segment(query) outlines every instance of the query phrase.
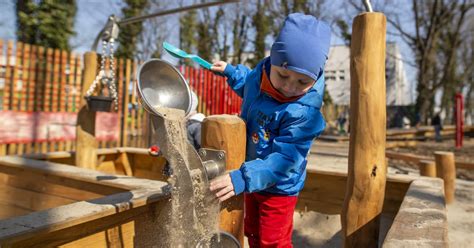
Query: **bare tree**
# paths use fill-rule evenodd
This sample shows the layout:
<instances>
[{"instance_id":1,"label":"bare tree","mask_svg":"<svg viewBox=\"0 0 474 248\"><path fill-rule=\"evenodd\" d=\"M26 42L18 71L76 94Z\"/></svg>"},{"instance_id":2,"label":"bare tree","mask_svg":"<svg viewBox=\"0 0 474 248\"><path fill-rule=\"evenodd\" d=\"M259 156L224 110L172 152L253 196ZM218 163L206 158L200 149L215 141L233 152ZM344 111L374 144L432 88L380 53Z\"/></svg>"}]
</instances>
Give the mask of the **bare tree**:
<instances>
[{"instance_id":1,"label":"bare tree","mask_svg":"<svg viewBox=\"0 0 474 248\"><path fill-rule=\"evenodd\" d=\"M153 17L155 18L148 19L143 22L143 30L140 34L139 41L137 45L137 50L136 57L140 60L144 60L148 59L152 57L159 58L162 56L162 43L169 37L170 33L170 28L168 22L169 18L163 17ZM171 1L169 0L149 0L149 7L145 14L149 14L165 9L169 8Z\"/></svg>"},{"instance_id":2,"label":"bare tree","mask_svg":"<svg viewBox=\"0 0 474 248\"><path fill-rule=\"evenodd\" d=\"M411 6L412 22L415 26L402 25L400 13L392 12L387 14L389 24L395 29L400 36L411 48L415 55L415 61L418 70L417 75L417 91L416 108L422 121L426 123L434 105L434 96L438 89L444 85L449 83L449 79L453 77L453 73L454 61L456 61L456 51L460 44L460 31L465 19L467 13L473 8L473 4L471 0L453 1L443 0L419 1L413 0ZM442 60L438 59L441 56L445 58Z\"/></svg>"}]
</instances>

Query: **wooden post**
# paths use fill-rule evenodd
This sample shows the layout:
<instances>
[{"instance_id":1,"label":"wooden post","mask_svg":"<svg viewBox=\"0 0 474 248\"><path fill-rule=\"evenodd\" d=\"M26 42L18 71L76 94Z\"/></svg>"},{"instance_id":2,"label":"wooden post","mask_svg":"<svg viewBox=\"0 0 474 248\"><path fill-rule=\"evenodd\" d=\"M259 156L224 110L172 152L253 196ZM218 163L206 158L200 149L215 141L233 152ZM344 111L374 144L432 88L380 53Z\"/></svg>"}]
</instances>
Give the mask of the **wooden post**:
<instances>
[{"instance_id":1,"label":"wooden post","mask_svg":"<svg viewBox=\"0 0 474 248\"><path fill-rule=\"evenodd\" d=\"M452 203L455 197L455 189L456 169L455 164L454 153L450 152L445 152L439 151L434 153L435 157L436 167L436 173L437 177L442 178L444 181L445 199L447 204Z\"/></svg>"},{"instance_id":2,"label":"wooden post","mask_svg":"<svg viewBox=\"0 0 474 248\"><path fill-rule=\"evenodd\" d=\"M216 115L205 118L202 125L202 147L223 150L226 152L226 168L228 171L240 168L241 164L245 161L246 139L246 130L245 123L239 117L231 115ZM243 196L242 194L226 201L221 205L220 220L220 229L230 233L239 240L243 247Z\"/></svg>"},{"instance_id":3,"label":"wooden post","mask_svg":"<svg viewBox=\"0 0 474 248\"><path fill-rule=\"evenodd\" d=\"M385 144L386 134L386 99L385 76L385 52L386 18L382 13L375 13L362 13L354 18L351 48L350 70L351 74L350 123L350 141L347 188L341 218L344 243L344 247L378 247L380 217L384 200L386 177Z\"/></svg>"},{"instance_id":4,"label":"wooden post","mask_svg":"<svg viewBox=\"0 0 474 248\"><path fill-rule=\"evenodd\" d=\"M422 176L432 177L436 177L436 166L434 161L428 160L422 160L418 162L419 166L420 174Z\"/></svg>"},{"instance_id":5,"label":"wooden post","mask_svg":"<svg viewBox=\"0 0 474 248\"><path fill-rule=\"evenodd\" d=\"M89 111L84 97L87 91L97 75L97 54L94 52L86 52L84 55L84 63L83 84L81 94L81 100L77 119L76 134L76 142L75 165L79 167L95 169L97 165L97 153L98 143L95 137L95 112Z\"/></svg>"}]
</instances>

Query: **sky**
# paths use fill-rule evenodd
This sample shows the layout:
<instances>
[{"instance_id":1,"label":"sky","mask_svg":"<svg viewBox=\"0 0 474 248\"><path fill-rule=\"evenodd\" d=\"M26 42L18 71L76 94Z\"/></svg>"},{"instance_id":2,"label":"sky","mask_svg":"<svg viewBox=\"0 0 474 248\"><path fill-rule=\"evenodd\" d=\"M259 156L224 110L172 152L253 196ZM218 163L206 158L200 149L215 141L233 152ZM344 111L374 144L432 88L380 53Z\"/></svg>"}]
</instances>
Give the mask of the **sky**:
<instances>
[{"instance_id":1,"label":"sky","mask_svg":"<svg viewBox=\"0 0 474 248\"><path fill-rule=\"evenodd\" d=\"M81 53L89 51L95 38L106 23L108 16L112 14L119 15L121 14L122 1L116 0L77 0L78 11L76 15L75 26L76 36L71 38L70 42L74 52ZM0 0L0 39L9 40L15 40L15 0ZM401 39L387 34L387 41L394 41L399 45L403 58L409 58L413 57L409 47L401 41ZM170 28L170 33L168 41L173 44L178 44L179 28ZM169 27L178 27L178 15L174 14L158 18L167 18ZM416 71L413 67L407 65L405 66L409 82L415 82ZM335 45L344 43L337 35L333 35L331 43ZM176 58L169 56L165 56L164 59L169 60L173 63L176 63ZM341 0L335 0L330 4L341 5ZM337 14L347 14L342 12L336 8ZM400 8L406 7L408 5L401 5ZM371 1L375 2L374 7L375 9L377 1Z\"/></svg>"}]
</instances>

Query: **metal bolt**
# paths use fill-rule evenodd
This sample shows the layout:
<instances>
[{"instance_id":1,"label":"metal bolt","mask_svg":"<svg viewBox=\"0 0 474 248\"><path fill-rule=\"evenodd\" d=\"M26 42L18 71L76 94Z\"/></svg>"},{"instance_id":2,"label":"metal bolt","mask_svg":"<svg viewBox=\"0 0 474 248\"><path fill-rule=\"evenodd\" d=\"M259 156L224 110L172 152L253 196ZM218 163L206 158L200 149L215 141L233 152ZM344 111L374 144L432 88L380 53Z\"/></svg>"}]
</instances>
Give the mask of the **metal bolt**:
<instances>
[{"instance_id":1,"label":"metal bolt","mask_svg":"<svg viewBox=\"0 0 474 248\"><path fill-rule=\"evenodd\" d=\"M204 149L200 149L199 152L198 152L201 157L205 157L206 155L206 151Z\"/></svg>"},{"instance_id":2,"label":"metal bolt","mask_svg":"<svg viewBox=\"0 0 474 248\"><path fill-rule=\"evenodd\" d=\"M223 152L219 152L218 155L218 157L220 160L224 159L224 155L225 156Z\"/></svg>"}]
</instances>

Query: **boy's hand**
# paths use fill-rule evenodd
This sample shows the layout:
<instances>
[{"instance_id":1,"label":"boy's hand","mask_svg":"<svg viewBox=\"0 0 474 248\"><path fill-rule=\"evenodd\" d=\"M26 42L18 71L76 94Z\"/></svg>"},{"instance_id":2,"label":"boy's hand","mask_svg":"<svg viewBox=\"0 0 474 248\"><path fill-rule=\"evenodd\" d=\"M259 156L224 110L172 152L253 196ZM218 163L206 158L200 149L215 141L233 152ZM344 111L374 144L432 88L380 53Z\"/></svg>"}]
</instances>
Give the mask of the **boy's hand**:
<instances>
[{"instance_id":1,"label":"boy's hand","mask_svg":"<svg viewBox=\"0 0 474 248\"><path fill-rule=\"evenodd\" d=\"M227 63L223 61L216 61L218 62L213 63L211 69L212 71L217 72L223 73L227 65Z\"/></svg>"},{"instance_id":2,"label":"boy's hand","mask_svg":"<svg viewBox=\"0 0 474 248\"><path fill-rule=\"evenodd\" d=\"M216 197L218 198L220 202L222 202L226 200L235 195L234 188L234 187L231 180L230 174L226 174L218 177L214 179L210 182L210 190L218 193L215 193Z\"/></svg>"}]
</instances>

